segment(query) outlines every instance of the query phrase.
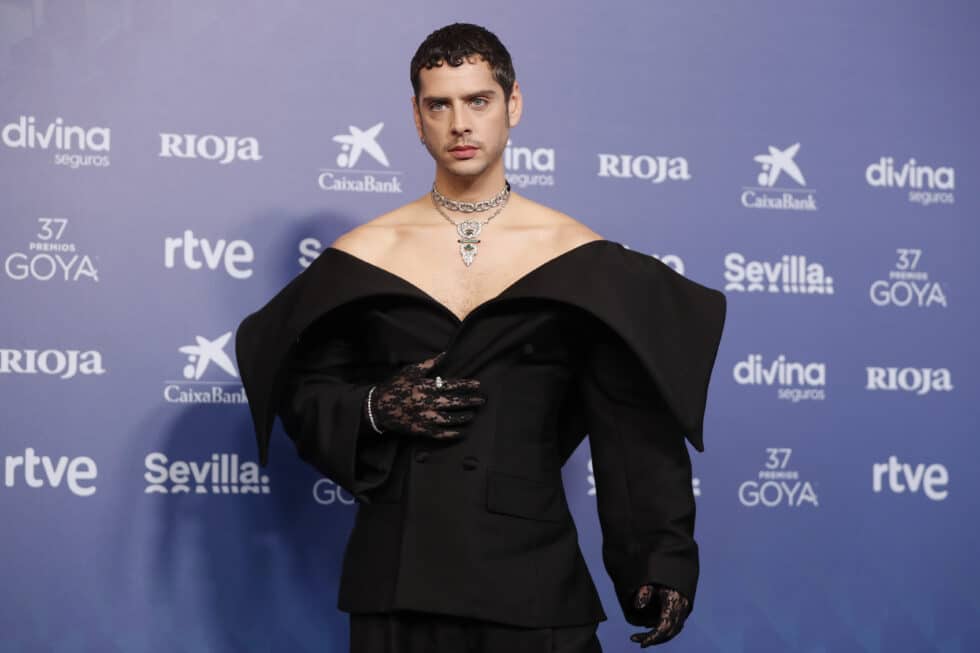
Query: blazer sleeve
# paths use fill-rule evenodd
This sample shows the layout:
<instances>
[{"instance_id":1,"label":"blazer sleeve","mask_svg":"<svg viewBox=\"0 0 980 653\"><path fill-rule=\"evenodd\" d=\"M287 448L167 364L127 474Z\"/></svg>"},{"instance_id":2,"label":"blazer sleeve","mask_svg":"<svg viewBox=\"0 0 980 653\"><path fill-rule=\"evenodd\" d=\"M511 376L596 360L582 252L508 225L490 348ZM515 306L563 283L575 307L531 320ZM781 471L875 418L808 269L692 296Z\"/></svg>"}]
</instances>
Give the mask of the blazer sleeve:
<instances>
[{"instance_id":1,"label":"blazer sleeve","mask_svg":"<svg viewBox=\"0 0 980 653\"><path fill-rule=\"evenodd\" d=\"M692 485L692 466L682 426L662 397L654 388L645 368L629 348L610 331L593 339L578 376L578 389L589 438L598 513L603 540L602 551L604 565L611 578L626 621L636 626L655 626L657 615L642 614L632 607L632 596L641 584L657 583L674 588L689 598L693 607L699 574L699 549L694 537L696 508Z\"/></svg>"},{"instance_id":2,"label":"blazer sleeve","mask_svg":"<svg viewBox=\"0 0 980 653\"><path fill-rule=\"evenodd\" d=\"M313 466L364 503L371 503L372 490L383 484L390 475L398 446L397 438L389 434L379 434L373 430L363 412L363 403L373 382L366 382L355 373L356 353L349 340L341 336L305 337L285 361L278 404L278 413L287 434L294 443L301 459Z\"/></svg>"}]
</instances>

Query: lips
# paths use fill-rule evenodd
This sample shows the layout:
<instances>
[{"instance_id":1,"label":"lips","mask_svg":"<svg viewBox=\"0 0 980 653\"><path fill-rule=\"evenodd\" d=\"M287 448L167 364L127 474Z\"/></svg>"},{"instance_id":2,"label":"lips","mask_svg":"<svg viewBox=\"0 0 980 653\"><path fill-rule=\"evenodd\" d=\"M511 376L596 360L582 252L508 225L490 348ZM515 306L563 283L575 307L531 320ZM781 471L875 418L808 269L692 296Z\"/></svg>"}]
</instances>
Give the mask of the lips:
<instances>
[{"instance_id":1,"label":"lips","mask_svg":"<svg viewBox=\"0 0 980 653\"><path fill-rule=\"evenodd\" d=\"M465 145L455 147L449 150L453 156L458 159L468 159L474 157L478 150L475 146Z\"/></svg>"}]
</instances>

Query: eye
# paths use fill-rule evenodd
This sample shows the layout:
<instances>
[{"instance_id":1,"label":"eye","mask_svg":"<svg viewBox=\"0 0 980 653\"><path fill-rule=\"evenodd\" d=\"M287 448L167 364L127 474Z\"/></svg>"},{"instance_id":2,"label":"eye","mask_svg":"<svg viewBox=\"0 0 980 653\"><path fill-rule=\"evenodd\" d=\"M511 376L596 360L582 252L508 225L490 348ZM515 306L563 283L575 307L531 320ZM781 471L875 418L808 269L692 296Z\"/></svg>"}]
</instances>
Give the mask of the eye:
<instances>
[{"instance_id":1,"label":"eye","mask_svg":"<svg viewBox=\"0 0 980 653\"><path fill-rule=\"evenodd\" d=\"M485 107L488 103L488 99L481 97L479 97L472 100L473 105L477 107Z\"/></svg>"},{"instance_id":2,"label":"eye","mask_svg":"<svg viewBox=\"0 0 980 653\"><path fill-rule=\"evenodd\" d=\"M436 110L441 109L444 105L445 103L441 101L432 101L434 102L430 102L429 107L430 110Z\"/></svg>"}]
</instances>

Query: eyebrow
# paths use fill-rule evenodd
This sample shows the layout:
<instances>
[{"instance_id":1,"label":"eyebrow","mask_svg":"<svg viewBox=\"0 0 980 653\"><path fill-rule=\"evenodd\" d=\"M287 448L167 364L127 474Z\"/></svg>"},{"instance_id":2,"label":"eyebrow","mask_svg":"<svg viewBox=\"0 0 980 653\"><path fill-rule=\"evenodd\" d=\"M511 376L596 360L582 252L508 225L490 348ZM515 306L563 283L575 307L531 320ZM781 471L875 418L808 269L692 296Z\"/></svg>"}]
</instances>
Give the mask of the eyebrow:
<instances>
[{"instance_id":1,"label":"eyebrow","mask_svg":"<svg viewBox=\"0 0 980 653\"><path fill-rule=\"evenodd\" d=\"M469 100L478 97L494 97L498 94L494 89L487 89L474 92L463 96L463 99ZM447 101L451 98L438 96L424 96L421 101L425 103L436 101Z\"/></svg>"}]
</instances>

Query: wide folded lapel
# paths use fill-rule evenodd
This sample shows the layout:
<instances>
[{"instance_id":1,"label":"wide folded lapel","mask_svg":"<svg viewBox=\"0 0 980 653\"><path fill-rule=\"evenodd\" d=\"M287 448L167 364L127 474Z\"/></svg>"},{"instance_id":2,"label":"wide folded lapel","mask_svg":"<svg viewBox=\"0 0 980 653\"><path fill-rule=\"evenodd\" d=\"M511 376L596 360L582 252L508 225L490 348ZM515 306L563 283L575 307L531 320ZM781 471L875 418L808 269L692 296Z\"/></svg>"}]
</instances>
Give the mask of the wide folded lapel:
<instances>
[{"instance_id":1,"label":"wide folded lapel","mask_svg":"<svg viewBox=\"0 0 980 653\"><path fill-rule=\"evenodd\" d=\"M727 303L724 293L688 279L654 257L630 250L611 241L609 246L583 250L582 256L563 259L556 265L546 267L514 288L508 296L515 299L537 297L571 304L587 311L617 334L640 361L691 443L699 451L703 451L703 426L709 380L719 348L726 315Z\"/></svg>"},{"instance_id":2,"label":"wide folded lapel","mask_svg":"<svg viewBox=\"0 0 980 653\"><path fill-rule=\"evenodd\" d=\"M291 349L308 327L335 309L370 296L410 294L410 290L389 276L362 266L355 268L353 259L338 250L327 248L305 270L291 281L259 310L246 317L237 328L235 349L239 370L255 427L261 465L267 465L269 440L276 413L276 405L280 371Z\"/></svg>"}]
</instances>

